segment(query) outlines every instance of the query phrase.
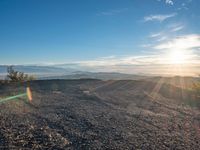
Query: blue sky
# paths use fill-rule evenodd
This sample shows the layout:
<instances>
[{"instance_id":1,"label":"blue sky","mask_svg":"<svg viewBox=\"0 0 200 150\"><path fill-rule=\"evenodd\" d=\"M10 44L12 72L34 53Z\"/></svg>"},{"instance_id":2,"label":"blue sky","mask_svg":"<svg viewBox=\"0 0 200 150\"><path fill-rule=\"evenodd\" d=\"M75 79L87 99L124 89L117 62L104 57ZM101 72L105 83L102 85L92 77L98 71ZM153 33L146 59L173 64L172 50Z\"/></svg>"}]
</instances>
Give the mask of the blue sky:
<instances>
[{"instance_id":1,"label":"blue sky","mask_svg":"<svg viewBox=\"0 0 200 150\"><path fill-rule=\"evenodd\" d=\"M48 64L71 63L78 63L83 66L91 66L96 69L99 67L101 71L104 66L112 66L106 70L120 71L125 72L130 69L126 66L142 66L152 64L153 68L157 65L164 64L169 60L166 55L175 48L184 49L184 56L186 55L190 58L184 58L184 63L197 64L199 57L198 51L200 51L200 1L198 0L83 0L0 0L0 64ZM181 46L176 43L189 43L189 46L185 45Z\"/></svg>"}]
</instances>

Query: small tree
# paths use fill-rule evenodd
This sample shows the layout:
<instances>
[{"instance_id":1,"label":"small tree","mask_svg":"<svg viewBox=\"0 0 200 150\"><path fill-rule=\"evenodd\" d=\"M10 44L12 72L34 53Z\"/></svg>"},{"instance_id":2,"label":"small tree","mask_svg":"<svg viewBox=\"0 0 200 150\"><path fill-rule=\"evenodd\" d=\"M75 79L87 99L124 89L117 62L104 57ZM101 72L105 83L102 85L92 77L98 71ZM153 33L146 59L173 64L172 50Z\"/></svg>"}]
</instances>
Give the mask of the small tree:
<instances>
[{"instance_id":1,"label":"small tree","mask_svg":"<svg viewBox=\"0 0 200 150\"><path fill-rule=\"evenodd\" d=\"M22 72L16 71L14 70L12 66L8 66L10 67L7 67L7 72L8 72L7 76L10 81L15 82L22 82L27 81L34 80L34 77L33 76L29 76L29 75Z\"/></svg>"}]
</instances>

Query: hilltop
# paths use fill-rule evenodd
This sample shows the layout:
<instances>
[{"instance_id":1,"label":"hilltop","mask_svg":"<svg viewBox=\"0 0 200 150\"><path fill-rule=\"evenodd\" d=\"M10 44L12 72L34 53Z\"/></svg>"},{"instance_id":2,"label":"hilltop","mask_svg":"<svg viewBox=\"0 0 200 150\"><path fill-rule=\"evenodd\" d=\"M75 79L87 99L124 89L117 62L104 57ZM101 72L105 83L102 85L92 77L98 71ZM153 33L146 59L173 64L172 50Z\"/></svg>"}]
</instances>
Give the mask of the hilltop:
<instances>
[{"instance_id":1,"label":"hilltop","mask_svg":"<svg viewBox=\"0 0 200 150\"><path fill-rule=\"evenodd\" d=\"M198 149L200 145L199 140L199 130L200 118L199 105L192 97L193 93L189 90L185 89L163 82L144 80L113 80L105 81L93 79L82 79L80 80L43 80L33 81L29 84L33 92L33 100L31 104L22 99L18 101L0 104L0 123L1 127L0 132L0 147L14 149L26 148L45 149L137 149ZM11 84L9 85L0 85L0 93L1 97L12 94L22 92L27 85Z\"/></svg>"}]
</instances>

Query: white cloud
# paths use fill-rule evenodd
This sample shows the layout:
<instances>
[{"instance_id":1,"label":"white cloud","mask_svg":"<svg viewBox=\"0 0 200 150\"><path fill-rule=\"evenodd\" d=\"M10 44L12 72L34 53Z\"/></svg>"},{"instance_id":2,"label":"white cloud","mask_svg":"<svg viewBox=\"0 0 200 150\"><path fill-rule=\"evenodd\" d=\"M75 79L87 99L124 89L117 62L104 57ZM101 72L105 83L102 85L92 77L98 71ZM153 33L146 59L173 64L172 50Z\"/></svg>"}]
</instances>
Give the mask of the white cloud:
<instances>
[{"instance_id":1,"label":"white cloud","mask_svg":"<svg viewBox=\"0 0 200 150\"><path fill-rule=\"evenodd\" d=\"M169 39L164 37L163 32L152 34L152 38L159 40L160 38L159 44L155 45L147 44L142 46L147 48L145 52L138 55L122 56L114 56L114 55L103 57L98 58L91 60L80 61L74 62L79 70L87 71L102 72L118 72L135 74L140 73L154 74L183 75L195 75L200 73L200 69L197 69L198 67L200 68L200 52L199 54L200 46L200 34L194 34L179 36ZM177 72L176 66L171 62L170 53L174 50L183 50L183 55L185 60L182 66L182 72Z\"/></svg>"},{"instance_id":2,"label":"white cloud","mask_svg":"<svg viewBox=\"0 0 200 150\"><path fill-rule=\"evenodd\" d=\"M158 42L160 42L168 39L168 37L166 33L164 32L166 31L164 31L160 32L151 34L150 35L149 37Z\"/></svg>"},{"instance_id":3,"label":"white cloud","mask_svg":"<svg viewBox=\"0 0 200 150\"><path fill-rule=\"evenodd\" d=\"M166 36L162 36L158 38L157 41L160 42L168 39L168 37Z\"/></svg>"},{"instance_id":4,"label":"white cloud","mask_svg":"<svg viewBox=\"0 0 200 150\"><path fill-rule=\"evenodd\" d=\"M151 37L153 41L154 39L154 42L159 42L168 40L172 35L173 37L172 33L177 32L184 29L186 27L181 23L172 23L174 24L170 24L165 27L162 31L155 33L151 33L149 36L150 39Z\"/></svg>"},{"instance_id":5,"label":"white cloud","mask_svg":"<svg viewBox=\"0 0 200 150\"><path fill-rule=\"evenodd\" d=\"M160 51L157 51L157 53L147 54L136 56L138 55L132 56L127 56L109 57L111 56L85 61L77 62L75 63L81 67L79 68L86 68L84 69L88 71L101 72L118 72L135 74L142 73L152 74L156 74L181 75L195 75L199 73L200 71L195 68L200 67L200 59L199 55L193 54L189 56L188 57L192 58L191 63L192 64L185 64L183 69L182 67L182 72L176 72L177 68L173 65L169 64L168 58L167 58L165 53Z\"/></svg>"},{"instance_id":6,"label":"white cloud","mask_svg":"<svg viewBox=\"0 0 200 150\"><path fill-rule=\"evenodd\" d=\"M103 57L93 60L83 61L79 62L80 64L92 67L97 66L107 66L124 65L143 65L147 64L152 63L154 62L156 57L153 55L141 55L143 56L139 55L141 56L127 56L115 57L117 56L113 57Z\"/></svg>"},{"instance_id":7,"label":"white cloud","mask_svg":"<svg viewBox=\"0 0 200 150\"><path fill-rule=\"evenodd\" d=\"M164 42L159 44L154 47L156 49L182 49L180 50L190 49L199 48L200 46L200 35L194 34L190 34L192 35L186 35L177 37L168 41L169 42Z\"/></svg>"},{"instance_id":8,"label":"white cloud","mask_svg":"<svg viewBox=\"0 0 200 150\"><path fill-rule=\"evenodd\" d=\"M185 28L185 25L181 23L173 23L168 25L168 30L169 30L171 31L169 32L175 32L179 31ZM167 31L168 33L169 31Z\"/></svg>"},{"instance_id":9,"label":"white cloud","mask_svg":"<svg viewBox=\"0 0 200 150\"><path fill-rule=\"evenodd\" d=\"M165 0L165 3L170 5L174 5L174 2L171 0Z\"/></svg>"},{"instance_id":10,"label":"white cloud","mask_svg":"<svg viewBox=\"0 0 200 150\"><path fill-rule=\"evenodd\" d=\"M179 31L185 28L184 27L183 25L182 25L178 26L177 26L171 29L173 30L170 31L175 32Z\"/></svg>"},{"instance_id":11,"label":"white cloud","mask_svg":"<svg viewBox=\"0 0 200 150\"><path fill-rule=\"evenodd\" d=\"M154 33L149 36L151 38L155 38L161 36L163 34L160 32L158 33Z\"/></svg>"},{"instance_id":12,"label":"white cloud","mask_svg":"<svg viewBox=\"0 0 200 150\"><path fill-rule=\"evenodd\" d=\"M144 22L153 21L160 21L161 22L165 20L176 16L178 14L175 13L171 13L173 14L163 14L165 15L161 14L152 15L144 17Z\"/></svg>"}]
</instances>

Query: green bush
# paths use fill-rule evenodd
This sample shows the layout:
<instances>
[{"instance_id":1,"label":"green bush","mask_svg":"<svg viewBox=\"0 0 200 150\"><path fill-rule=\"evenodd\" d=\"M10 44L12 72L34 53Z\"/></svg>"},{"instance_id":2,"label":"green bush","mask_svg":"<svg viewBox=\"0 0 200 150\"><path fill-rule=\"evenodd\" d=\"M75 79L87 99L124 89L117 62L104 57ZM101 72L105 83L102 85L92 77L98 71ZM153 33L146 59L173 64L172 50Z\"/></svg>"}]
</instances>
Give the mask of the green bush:
<instances>
[{"instance_id":1,"label":"green bush","mask_svg":"<svg viewBox=\"0 0 200 150\"><path fill-rule=\"evenodd\" d=\"M8 66L10 67L7 67L7 74L8 72L7 77L11 82L19 82L30 81L36 79L34 77L24 73L23 72L15 71L12 66Z\"/></svg>"}]
</instances>

